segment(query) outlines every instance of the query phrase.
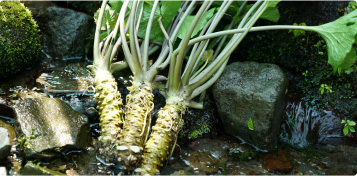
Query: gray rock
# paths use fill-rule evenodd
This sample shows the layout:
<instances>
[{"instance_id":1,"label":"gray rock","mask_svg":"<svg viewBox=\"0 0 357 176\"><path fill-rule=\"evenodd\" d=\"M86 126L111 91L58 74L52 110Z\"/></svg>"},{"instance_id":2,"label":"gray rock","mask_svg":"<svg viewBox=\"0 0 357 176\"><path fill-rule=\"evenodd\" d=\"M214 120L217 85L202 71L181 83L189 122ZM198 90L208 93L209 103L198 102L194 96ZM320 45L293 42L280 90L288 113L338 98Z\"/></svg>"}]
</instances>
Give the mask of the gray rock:
<instances>
[{"instance_id":1,"label":"gray rock","mask_svg":"<svg viewBox=\"0 0 357 176\"><path fill-rule=\"evenodd\" d=\"M22 171L22 175L66 175L66 174L56 171L43 167L34 164L30 161L28 162L27 162Z\"/></svg>"},{"instance_id":2,"label":"gray rock","mask_svg":"<svg viewBox=\"0 0 357 176\"><path fill-rule=\"evenodd\" d=\"M16 137L14 127L0 120L0 164L10 155L11 145L14 145L15 143L15 139Z\"/></svg>"},{"instance_id":3,"label":"gray rock","mask_svg":"<svg viewBox=\"0 0 357 176\"><path fill-rule=\"evenodd\" d=\"M44 41L44 46L43 44L44 51L54 58L55 57L61 58L65 56L68 57L80 57L85 55L85 47L86 41L91 24L92 17L84 13L74 11L74 10L62 8L55 6L47 7L39 19L41 24L40 25Z\"/></svg>"},{"instance_id":4,"label":"gray rock","mask_svg":"<svg viewBox=\"0 0 357 176\"><path fill-rule=\"evenodd\" d=\"M287 85L287 80L284 74L278 66L271 64L261 64L254 62L235 62L226 67L222 75L217 81L213 87L212 91L220 117L228 134L241 137L248 142L262 149L267 150L271 149L275 146L278 139L280 128L280 124L283 114L286 101L285 96ZM253 122L254 130L250 130L248 127L248 122L251 117Z\"/></svg>"},{"instance_id":5,"label":"gray rock","mask_svg":"<svg viewBox=\"0 0 357 176\"><path fill-rule=\"evenodd\" d=\"M15 119L15 128L19 138L23 140L21 147L27 157L53 157L56 153L56 149L65 147L80 148L84 148L91 145L91 135L87 117L79 112L73 110L68 104L57 98L48 98L45 97L41 98L28 98L21 101L15 105L15 110L16 114Z\"/></svg>"},{"instance_id":6,"label":"gray rock","mask_svg":"<svg viewBox=\"0 0 357 176\"><path fill-rule=\"evenodd\" d=\"M4 167L0 167L0 175L2 176L6 176L7 174L6 168Z\"/></svg>"},{"instance_id":7,"label":"gray rock","mask_svg":"<svg viewBox=\"0 0 357 176\"><path fill-rule=\"evenodd\" d=\"M4 128L0 127L0 163L10 155L11 144L10 143L10 138L8 130Z\"/></svg>"}]
</instances>

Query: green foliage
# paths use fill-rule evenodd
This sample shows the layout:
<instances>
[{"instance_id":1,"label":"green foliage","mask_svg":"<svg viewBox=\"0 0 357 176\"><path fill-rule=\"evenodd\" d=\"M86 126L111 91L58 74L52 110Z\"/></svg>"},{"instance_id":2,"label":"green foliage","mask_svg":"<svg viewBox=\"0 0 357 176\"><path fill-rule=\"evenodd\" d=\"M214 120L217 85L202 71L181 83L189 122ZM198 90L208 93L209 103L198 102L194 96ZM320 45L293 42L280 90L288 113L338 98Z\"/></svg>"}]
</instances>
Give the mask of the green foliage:
<instances>
[{"instance_id":1,"label":"green foliage","mask_svg":"<svg viewBox=\"0 0 357 176\"><path fill-rule=\"evenodd\" d=\"M248 123L248 127L250 130L254 130L253 122L251 118L250 117Z\"/></svg>"},{"instance_id":2,"label":"green foliage","mask_svg":"<svg viewBox=\"0 0 357 176\"><path fill-rule=\"evenodd\" d=\"M18 1L2 1L0 4L0 77L3 77L21 70L38 60L41 51L40 38L38 26L35 21L34 21L30 12L23 4Z\"/></svg>"},{"instance_id":3,"label":"green foliage","mask_svg":"<svg viewBox=\"0 0 357 176\"><path fill-rule=\"evenodd\" d=\"M203 124L198 127L200 128L195 129L191 132L188 134L188 138L191 139L195 139L201 137L202 137L203 134L208 133L210 132L210 128L207 124Z\"/></svg>"},{"instance_id":4,"label":"green foliage","mask_svg":"<svg viewBox=\"0 0 357 176\"><path fill-rule=\"evenodd\" d=\"M355 130L353 126L354 126L357 124L353 121L347 120L346 118L340 122L342 123L340 124L344 124L343 132L345 136L346 135L350 132L355 132Z\"/></svg>"},{"instance_id":5,"label":"green foliage","mask_svg":"<svg viewBox=\"0 0 357 176\"><path fill-rule=\"evenodd\" d=\"M28 148L29 148L29 142L27 141L34 139L35 139L41 135L35 133L35 129L32 129L30 136L23 135L21 138L17 139L16 145L19 146L20 150L22 151Z\"/></svg>"},{"instance_id":6,"label":"green foliage","mask_svg":"<svg viewBox=\"0 0 357 176\"><path fill-rule=\"evenodd\" d=\"M305 35L306 34L305 30L293 30L293 33L295 37L297 37L301 35ZM299 24L295 23L292 25L297 26L306 26L306 24L305 23L301 23Z\"/></svg>"},{"instance_id":7,"label":"green foliage","mask_svg":"<svg viewBox=\"0 0 357 176\"><path fill-rule=\"evenodd\" d=\"M207 23L213 16L217 10L217 8L213 8L209 10L208 10L203 16L198 23L193 32L191 36L192 37L193 37L198 34L197 33L203 29L203 28ZM178 33L178 38L183 39L183 38L188 30L195 16L191 15L189 15L185 20L182 25Z\"/></svg>"},{"instance_id":8,"label":"green foliage","mask_svg":"<svg viewBox=\"0 0 357 176\"><path fill-rule=\"evenodd\" d=\"M333 92L332 88L333 87L326 84L321 84L320 88L319 89L321 93L321 96L324 92L328 93L332 93Z\"/></svg>"},{"instance_id":9,"label":"green foliage","mask_svg":"<svg viewBox=\"0 0 357 176\"><path fill-rule=\"evenodd\" d=\"M320 34L327 44L328 58L328 63L335 67L339 68L346 69L350 67L354 64L357 57L355 49L352 47L356 40L357 30L357 22L356 24L357 16L357 10L356 10L332 22L323 25L312 27L314 31Z\"/></svg>"}]
</instances>

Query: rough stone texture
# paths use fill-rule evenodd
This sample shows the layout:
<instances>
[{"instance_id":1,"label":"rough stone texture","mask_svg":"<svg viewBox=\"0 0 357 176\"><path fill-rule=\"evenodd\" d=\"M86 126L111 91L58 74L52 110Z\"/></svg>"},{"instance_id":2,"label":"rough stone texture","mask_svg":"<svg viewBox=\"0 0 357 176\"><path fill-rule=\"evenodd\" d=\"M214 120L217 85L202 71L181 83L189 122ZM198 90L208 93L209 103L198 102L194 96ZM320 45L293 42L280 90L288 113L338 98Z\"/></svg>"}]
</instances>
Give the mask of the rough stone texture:
<instances>
[{"instance_id":1,"label":"rough stone texture","mask_svg":"<svg viewBox=\"0 0 357 176\"><path fill-rule=\"evenodd\" d=\"M53 57L61 58L65 56L70 57L79 57L85 55L85 49L86 39L90 30L90 28L92 17L84 13L78 12L68 9L53 6L47 8L39 18L40 24L40 29L41 29L44 41L43 47L46 53Z\"/></svg>"},{"instance_id":2,"label":"rough stone texture","mask_svg":"<svg viewBox=\"0 0 357 176\"><path fill-rule=\"evenodd\" d=\"M0 163L10 155L11 144L10 143L10 138L8 130L4 128L0 127Z\"/></svg>"},{"instance_id":3,"label":"rough stone texture","mask_svg":"<svg viewBox=\"0 0 357 176\"><path fill-rule=\"evenodd\" d=\"M10 154L11 145L14 145L15 140L16 136L15 132L14 127L0 120L0 165Z\"/></svg>"},{"instance_id":4,"label":"rough stone texture","mask_svg":"<svg viewBox=\"0 0 357 176\"><path fill-rule=\"evenodd\" d=\"M262 149L268 150L274 148L278 139L280 128L280 124L283 114L286 101L285 96L287 85L287 80L284 74L278 66L271 64L261 64L254 62L236 62L227 66L221 77L217 81L213 87L212 93L216 101L217 108L226 131L228 134L241 137L248 142ZM254 130L249 130L248 126L248 122L251 117L254 125Z\"/></svg>"},{"instance_id":5,"label":"rough stone texture","mask_svg":"<svg viewBox=\"0 0 357 176\"><path fill-rule=\"evenodd\" d=\"M15 128L19 138L26 139L26 145L24 145L24 151L27 157L49 157L53 156L55 152L54 148L64 147L85 148L91 144L91 135L87 117L79 112L73 110L68 104L57 98L48 98L44 97L42 98L28 98L21 101L15 106L16 117L15 118Z\"/></svg>"},{"instance_id":6,"label":"rough stone texture","mask_svg":"<svg viewBox=\"0 0 357 176\"><path fill-rule=\"evenodd\" d=\"M66 174L56 171L43 167L33 164L31 161L27 163L26 164L22 170L22 175L66 175Z\"/></svg>"},{"instance_id":7,"label":"rough stone texture","mask_svg":"<svg viewBox=\"0 0 357 176\"><path fill-rule=\"evenodd\" d=\"M6 176L7 174L6 168L4 167L0 167L0 175L2 176Z\"/></svg>"}]
</instances>

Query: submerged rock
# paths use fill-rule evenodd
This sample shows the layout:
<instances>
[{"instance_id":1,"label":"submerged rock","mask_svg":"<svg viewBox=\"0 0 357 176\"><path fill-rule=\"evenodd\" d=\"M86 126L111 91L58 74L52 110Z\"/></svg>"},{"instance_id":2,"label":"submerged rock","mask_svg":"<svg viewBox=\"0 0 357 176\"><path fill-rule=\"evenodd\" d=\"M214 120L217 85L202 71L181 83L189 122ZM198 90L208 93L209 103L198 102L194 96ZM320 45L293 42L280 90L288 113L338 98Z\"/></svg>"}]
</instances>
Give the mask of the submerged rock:
<instances>
[{"instance_id":1,"label":"submerged rock","mask_svg":"<svg viewBox=\"0 0 357 176\"><path fill-rule=\"evenodd\" d=\"M286 103L285 96L287 85L287 80L284 74L278 66L271 64L261 64L254 62L235 62L226 67L224 72L214 85L212 90L220 117L228 134L241 137L248 142L262 149L269 150L276 146L278 139L280 128L280 124ZM252 118L254 130L250 130L248 127L248 122Z\"/></svg>"},{"instance_id":2,"label":"submerged rock","mask_svg":"<svg viewBox=\"0 0 357 176\"><path fill-rule=\"evenodd\" d=\"M67 175L60 172L56 171L43 167L36 165L30 161L31 162L26 163L22 171L22 175Z\"/></svg>"},{"instance_id":3,"label":"submerged rock","mask_svg":"<svg viewBox=\"0 0 357 176\"><path fill-rule=\"evenodd\" d=\"M15 106L16 117L15 118L15 125L16 131L20 139L20 149L23 150L27 157L50 157L55 155L59 148L69 147L76 148L84 148L91 145L91 135L87 117L79 112L75 111L66 103L59 99L53 98L44 98L28 98L21 101Z\"/></svg>"}]
</instances>

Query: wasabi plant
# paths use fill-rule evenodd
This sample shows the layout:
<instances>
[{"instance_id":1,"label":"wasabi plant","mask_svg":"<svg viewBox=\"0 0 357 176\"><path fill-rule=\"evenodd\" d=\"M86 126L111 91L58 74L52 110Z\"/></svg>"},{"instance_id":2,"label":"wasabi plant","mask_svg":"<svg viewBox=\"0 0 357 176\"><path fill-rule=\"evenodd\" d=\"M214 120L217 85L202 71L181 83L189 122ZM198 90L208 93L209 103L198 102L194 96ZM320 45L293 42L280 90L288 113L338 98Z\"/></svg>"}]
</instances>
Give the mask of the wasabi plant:
<instances>
[{"instance_id":1,"label":"wasabi plant","mask_svg":"<svg viewBox=\"0 0 357 176\"><path fill-rule=\"evenodd\" d=\"M355 24L357 17L357 11L352 12L333 22L319 26L307 26L279 25L252 27L259 18L277 21L280 15L276 7L278 2L268 1L258 1L251 4L240 1L204 1L200 2L194 1L181 2L177 1L133 1L125 0L124 2L118 1L109 2L114 9L120 9L118 17L112 32L107 32L107 36L102 48L93 53L100 58L105 52L104 59L100 59L94 64L97 70L103 70L107 73L111 71L112 55L120 44L125 57L125 62L133 73L132 84L129 88L124 121L119 105L109 107L120 111L120 122L113 119L101 121L101 127L108 126L109 131L105 136L112 142L117 140L114 145L117 150L118 160L124 162L126 170L130 172L140 160L139 167L134 171L139 174L157 174L174 148L178 134L183 124L182 116L188 108L203 108L202 97L197 103L195 98L201 95L217 80L222 73L231 54L241 42L248 32L271 30L309 30L319 33L326 41L330 64L337 68L346 69L354 63L356 58L356 53L352 46L356 42L357 24ZM153 89L159 89L166 99L166 104L158 113L158 117L150 135L151 113L153 106ZM231 8L235 9L231 19L231 23L225 26L223 30L219 24ZM167 78L158 75L161 70L165 69L169 64L169 71ZM106 3L104 0L98 17L102 18ZM118 139L114 134L121 130L116 129L123 124L123 129ZM161 49L154 58L149 58L149 54ZM102 94L112 99L113 94ZM99 36L96 32L96 39L98 46ZM107 106L109 100L101 105ZM114 83L109 86L114 89Z\"/></svg>"},{"instance_id":2,"label":"wasabi plant","mask_svg":"<svg viewBox=\"0 0 357 176\"><path fill-rule=\"evenodd\" d=\"M113 146L117 141L118 137L122 130L124 112L122 108L123 105L121 95L118 91L117 83L111 72L121 70L126 65L122 62L113 62L122 40L116 38L118 29L118 24L113 31L107 30L110 34L100 42L100 37L103 17L106 7L107 0L104 0L98 17L94 40L93 55L94 61L91 67L92 71L95 76L95 97L98 104L97 107L100 117L100 132L101 136L99 137L100 147L100 153L105 156L107 161L112 153Z\"/></svg>"},{"instance_id":3,"label":"wasabi plant","mask_svg":"<svg viewBox=\"0 0 357 176\"><path fill-rule=\"evenodd\" d=\"M206 24L199 36L191 39L192 35L199 21L208 11L212 2L205 1L201 5L188 28L185 29L185 34L176 49L172 51L167 85L161 91L166 98L166 105L159 111L156 125L152 127L152 132L148 141L146 142L141 164L135 171L142 174L154 174L158 173L164 162L173 150L177 139L178 133L182 127L183 123L182 116L188 107L197 108L202 108L202 102L198 103L191 100L202 93L214 83L222 73L230 55L246 35L249 32L268 30L309 30L319 33L326 40L329 58L328 63L338 68L345 69L350 67L356 61L356 53L352 45L356 42L357 24L355 23L357 19L357 11L354 11L333 22L319 26L305 26L283 25L266 26L252 27L259 18L269 16L276 6L277 2L267 1L258 1L251 5L245 13L240 13L249 5L242 3L237 14L237 21L233 20L228 30L217 32L214 31L217 25L228 8L233 3L230 1L224 1L213 17ZM209 40L215 37L220 37L220 41L218 45L215 49L212 61L208 64L203 65L198 72L194 73L199 59L207 49L207 45L216 44L213 39L211 44ZM225 42L227 38L222 36L233 34L229 41ZM184 58L188 54L188 60L184 68ZM183 15L178 21L185 20ZM191 2L190 5L194 4L196 2ZM236 26L238 26L234 29L229 29Z\"/></svg>"}]
</instances>

